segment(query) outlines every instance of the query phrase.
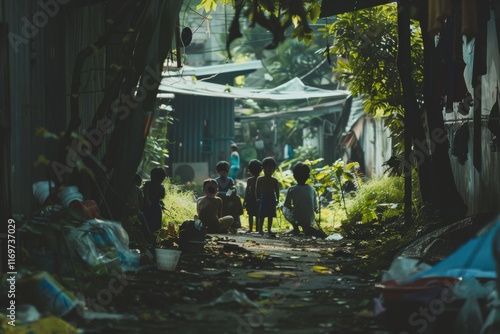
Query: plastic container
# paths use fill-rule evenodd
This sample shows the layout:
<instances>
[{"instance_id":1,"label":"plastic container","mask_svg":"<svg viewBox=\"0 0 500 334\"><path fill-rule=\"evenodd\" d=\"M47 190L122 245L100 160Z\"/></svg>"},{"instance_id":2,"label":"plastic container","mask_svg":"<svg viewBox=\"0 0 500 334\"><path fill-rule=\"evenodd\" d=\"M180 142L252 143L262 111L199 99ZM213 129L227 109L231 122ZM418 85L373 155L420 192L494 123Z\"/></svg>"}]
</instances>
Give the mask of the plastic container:
<instances>
[{"instance_id":1,"label":"plastic container","mask_svg":"<svg viewBox=\"0 0 500 334\"><path fill-rule=\"evenodd\" d=\"M80 303L77 299L70 291L66 289L56 280L52 276L46 272L40 272L30 277L20 281L20 290L22 289L22 293L27 300L36 306L36 308L42 312L49 313L53 315L61 317L69 313L73 308Z\"/></svg>"},{"instance_id":2,"label":"plastic container","mask_svg":"<svg viewBox=\"0 0 500 334\"><path fill-rule=\"evenodd\" d=\"M80 202L83 201L83 195L78 191L78 187L76 186L67 186L65 187L59 191L58 195L60 200L64 207L69 207L72 201L78 201Z\"/></svg>"},{"instance_id":3,"label":"plastic container","mask_svg":"<svg viewBox=\"0 0 500 334\"><path fill-rule=\"evenodd\" d=\"M181 225L179 229L179 242L180 250L185 253L200 253L204 251L206 231L206 229L198 218L196 216L194 220L188 220L184 221Z\"/></svg>"},{"instance_id":4,"label":"plastic container","mask_svg":"<svg viewBox=\"0 0 500 334\"><path fill-rule=\"evenodd\" d=\"M33 194L40 204L44 204L50 194L50 189L54 187L54 182L50 181L40 181L33 184L32 187Z\"/></svg>"},{"instance_id":5,"label":"plastic container","mask_svg":"<svg viewBox=\"0 0 500 334\"><path fill-rule=\"evenodd\" d=\"M70 205L70 209L71 208L80 214L83 218L88 219L92 219L96 218L101 219L100 209L99 208L95 201L91 200L86 200L84 201L72 201Z\"/></svg>"},{"instance_id":6,"label":"plastic container","mask_svg":"<svg viewBox=\"0 0 500 334\"><path fill-rule=\"evenodd\" d=\"M182 251L169 249L156 248L156 258L157 268L160 270L170 271L174 271L176 268L179 259Z\"/></svg>"},{"instance_id":7,"label":"plastic container","mask_svg":"<svg viewBox=\"0 0 500 334\"><path fill-rule=\"evenodd\" d=\"M415 297L422 297L428 294L435 294L436 290L441 290L446 288L450 289L451 288L460 281L460 278L444 276L445 277L430 277L422 278L410 283L403 284L399 284L394 280L385 281L375 284L375 289L382 293L384 300L389 302L401 300L402 298L411 299Z\"/></svg>"}]
</instances>

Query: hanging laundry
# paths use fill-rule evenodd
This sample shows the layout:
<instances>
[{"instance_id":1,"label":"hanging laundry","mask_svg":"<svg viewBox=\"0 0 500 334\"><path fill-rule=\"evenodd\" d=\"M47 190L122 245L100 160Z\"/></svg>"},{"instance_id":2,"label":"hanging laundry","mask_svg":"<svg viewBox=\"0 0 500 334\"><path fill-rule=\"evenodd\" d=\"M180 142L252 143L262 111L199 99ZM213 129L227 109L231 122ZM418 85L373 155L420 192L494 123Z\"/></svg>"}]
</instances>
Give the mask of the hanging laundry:
<instances>
[{"instance_id":1,"label":"hanging laundry","mask_svg":"<svg viewBox=\"0 0 500 334\"><path fill-rule=\"evenodd\" d=\"M475 0L462 0L462 32L467 38L471 38L476 36L478 32L477 19L477 7Z\"/></svg>"},{"instance_id":2,"label":"hanging laundry","mask_svg":"<svg viewBox=\"0 0 500 334\"><path fill-rule=\"evenodd\" d=\"M498 101L496 101L491 110L488 121L488 128L496 137L500 137L500 110Z\"/></svg>"},{"instance_id":3,"label":"hanging laundry","mask_svg":"<svg viewBox=\"0 0 500 334\"><path fill-rule=\"evenodd\" d=\"M451 154L457 157L457 161L463 166L468 159L467 155L468 153L469 129L468 122L464 122L460 127L454 134L453 145L451 150Z\"/></svg>"},{"instance_id":4,"label":"hanging laundry","mask_svg":"<svg viewBox=\"0 0 500 334\"><path fill-rule=\"evenodd\" d=\"M429 0L428 11L428 32L433 36L439 33L443 27L445 21L452 13L452 9L451 0Z\"/></svg>"}]
</instances>

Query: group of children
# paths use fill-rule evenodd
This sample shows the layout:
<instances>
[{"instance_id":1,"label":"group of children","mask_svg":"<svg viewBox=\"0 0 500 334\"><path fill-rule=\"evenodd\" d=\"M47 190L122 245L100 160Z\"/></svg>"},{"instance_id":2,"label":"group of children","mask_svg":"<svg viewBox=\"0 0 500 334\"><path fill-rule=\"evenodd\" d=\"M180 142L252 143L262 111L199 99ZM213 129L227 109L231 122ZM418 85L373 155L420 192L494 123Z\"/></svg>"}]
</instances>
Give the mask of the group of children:
<instances>
[{"instance_id":1,"label":"group of children","mask_svg":"<svg viewBox=\"0 0 500 334\"><path fill-rule=\"evenodd\" d=\"M257 233L264 235L263 226L266 219L268 236L273 237L277 236L272 231L273 218L277 216L277 207L280 195L278 179L273 176L277 168L277 162L271 157L266 157L261 161L254 159L248 163L248 177L242 204L242 199L237 193L235 181L229 174L231 166L227 161L220 161L216 166L217 177L206 179L203 183L203 195L196 200L196 206L198 218L206 228L208 233L236 233L237 229L241 227L240 217L245 209L248 216L249 228L248 232L253 232L254 221ZM322 231L316 230L313 226L318 206L316 193L312 186L306 183L310 173L310 168L302 163L297 163L293 168L293 175L297 183L287 190L283 207L293 214L286 218L291 222L293 229L292 234L298 235L301 227L305 234L320 237L324 236ZM151 172L151 180L146 182L141 189L142 179L136 174L135 185L128 197L129 207L138 212L142 212L144 222L143 231L150 236L161 229L163 199L165 195L165 189L162 183L167 175L163 168L154 168Z\"/></svg>"},{"instance_id":2,"label":"group of children","mask_svg":"<svg viewBox=\"0 0 500 334\"><path fill-rule=\"evenodd\" d=\"M216 165L216 171L218 175L215 179L210 178L205 180L203 184L203 196L197 199L197 210L199 219L206 226L209 233L217 233L236 232L236 229L241 227L240 216L246 208L249 221L249 232L253 232L254 220L257 233L264 235L263 226L266 219L268 236L273 237L277 236L272 231L273 218L276 216L280 193L278 179L273 176L277 168L277 162L271 157L266 157L261 162L255 159L250 161L248 165L248 177L242 204L235 187L235 180L229 176L230 166L228 162L222 161ZM293 235L299 235L301 226L304 234L319 237L324 237L324 233L314 228L315 217L318 207L316 192L312 186L306 183L310 173L310 168L302 163L297 163L293 168L293 176L298 183L287 190L284 205L292 214L289 219L293 227Z\"/></svg>"}]
</instances>

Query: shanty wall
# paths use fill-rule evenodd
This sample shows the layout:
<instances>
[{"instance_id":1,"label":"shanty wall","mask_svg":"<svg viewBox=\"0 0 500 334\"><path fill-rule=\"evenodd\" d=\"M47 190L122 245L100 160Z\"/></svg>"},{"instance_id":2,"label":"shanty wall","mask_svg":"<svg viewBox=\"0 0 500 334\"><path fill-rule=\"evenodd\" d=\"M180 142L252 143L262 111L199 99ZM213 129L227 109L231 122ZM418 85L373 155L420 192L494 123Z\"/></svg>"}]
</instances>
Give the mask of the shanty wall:
<instances>
[{"instance_id":1,"label":"shanty wall","mask_svg":"<svg viewBox=\"0 0 500 334\"><path fill-rule=\"evenodd\" d=\"M172 101L172 106L174 110L171 115L175 118L174 123L168 127L169 153L171 162L179 163L183 162L187 163L208 162L208 177L216 176L215 170L215 166L218 161L223 160L229 161L230 153L230 145L235 141L234 134L235 123L234 114L234 99L197 96L190 96L177 94Z\"/></svg>"}]
</instances>

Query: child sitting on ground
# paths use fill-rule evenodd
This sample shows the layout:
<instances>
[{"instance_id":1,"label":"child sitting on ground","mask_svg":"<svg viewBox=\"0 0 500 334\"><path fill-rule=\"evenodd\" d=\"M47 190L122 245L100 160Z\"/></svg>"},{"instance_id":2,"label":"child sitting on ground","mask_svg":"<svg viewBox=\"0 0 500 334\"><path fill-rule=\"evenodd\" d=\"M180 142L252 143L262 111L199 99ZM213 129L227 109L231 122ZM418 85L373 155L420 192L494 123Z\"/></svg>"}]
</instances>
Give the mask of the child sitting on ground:
<instances>
[{"instance_id":1,"label":"child sitting on ground","mask_svg":"<svg viewBox=\"0 0 500 334\"><path fill-rule=\"evenodd\" d=\"M238 228L241 228L241 222L240 217L243 213L242 199L238 194L235 186L228 191L224 197L223 201L222 214L225 215L229 215L233 217L234 221L233 225L229 228L229 233L236 233Z\"/></svg>"},{"instance_id":2,"label":"child sitting on ground","mask_svg":"<svg viewBox=\"0 0 500 334\"><path fill-rule=\"evenodd\" d=\"M203 192L204 196L198 198L196 202L198 217L203 225L207 228L207 233L227 233L234 221L233 217L229 216L222 216L222 201L220 197L216 196L218 187L217 182L213 179L206 179L203 183Z\"/></svg>"},{"instance_id":3,"label":"child sitting on ground","mask_svg":"<svg viewBox=\"0 0 500 334\"><path fill-rule=\"evenodd\" d=\"M318 210L318 203L316 193L313 187L306 183L310 174L310 170L309 166L299 162L292 169L294 178L297 182L297 184L290 187L287 191L284 203L284 207L293 211L293 218L291 222L293 227L292 234L297 235L300 233L299 226L302 227L304 234L311 236L324 238L326 236L323 231L315 229L313 225L315 221L315 214Z\"/></svg>"}]
</instances>

